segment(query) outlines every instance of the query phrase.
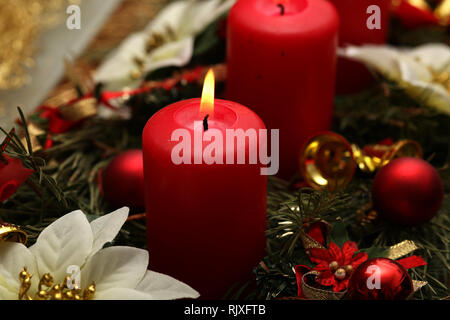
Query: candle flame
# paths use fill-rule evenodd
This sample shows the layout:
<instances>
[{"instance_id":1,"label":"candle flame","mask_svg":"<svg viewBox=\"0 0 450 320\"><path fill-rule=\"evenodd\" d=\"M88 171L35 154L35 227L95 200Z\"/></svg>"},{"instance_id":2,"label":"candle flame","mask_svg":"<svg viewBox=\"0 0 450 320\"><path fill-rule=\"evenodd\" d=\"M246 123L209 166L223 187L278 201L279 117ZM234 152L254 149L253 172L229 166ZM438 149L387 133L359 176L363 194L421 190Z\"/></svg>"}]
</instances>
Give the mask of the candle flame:
<instances>
[{"instance_id":1,"label":"candle flame","mask_svg":"<svg viewBox=\"0 0 450 320\"><path fill-rule=\"evenodd\" d=\"M206 75L204 82L201 100L200 109L200 115L204 118L208 113L211 118L214 113L214 97L215 81L213 69L209 69L209 70Z\"/></svg>"}]
</instances>

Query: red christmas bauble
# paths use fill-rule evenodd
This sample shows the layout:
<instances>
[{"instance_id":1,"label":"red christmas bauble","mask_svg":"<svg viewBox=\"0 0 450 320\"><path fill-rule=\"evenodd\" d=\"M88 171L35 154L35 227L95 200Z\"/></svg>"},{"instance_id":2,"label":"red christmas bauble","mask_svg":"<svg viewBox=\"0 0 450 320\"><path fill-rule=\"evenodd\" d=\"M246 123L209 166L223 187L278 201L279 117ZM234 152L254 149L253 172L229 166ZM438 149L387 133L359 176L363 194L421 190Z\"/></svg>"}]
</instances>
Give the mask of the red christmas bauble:
<instances>
[{"instance_id":1,"label":"red christmas bauble","mask_svg":"<svg viewBox=\"0 0 450 320\"><path fill-rule=\"evenodd\" d=\"M374 208L383 219L397 224L413 226L422 224L433 218L440 209L443 199L443 183L438 173L433 166L421 159L415 158L398 158L381 168L375 177L372 190L372 195Z\"/></svg>"},{"instance_id":2,"label":"red christmas bauble","mask_svg":"<svg viewBox=\"0 0 450 320\"><path fill-rule=\"evenodd\" d=\"M142 150L135 149L126 151L120 154L113 159L105 169L102 176L102 181L103 195L108 202L116 206L127 206L135 208L145 208L144 191L143 158Z\"/></svg>"},{"instance_id":3,"label":"red christmas bauble","mask_svg":"<svg viewBox=\"0 0 450 320\"><path fill-rule=\"evenodd\" d=\"M403 300L409 297L413 292L413 284L410 276L403 266L393 260L385 258L376 258L367 261L360 265L353 273L349 281L348 288L348 297L353 300Z\"/></svg>"}]
</instances>

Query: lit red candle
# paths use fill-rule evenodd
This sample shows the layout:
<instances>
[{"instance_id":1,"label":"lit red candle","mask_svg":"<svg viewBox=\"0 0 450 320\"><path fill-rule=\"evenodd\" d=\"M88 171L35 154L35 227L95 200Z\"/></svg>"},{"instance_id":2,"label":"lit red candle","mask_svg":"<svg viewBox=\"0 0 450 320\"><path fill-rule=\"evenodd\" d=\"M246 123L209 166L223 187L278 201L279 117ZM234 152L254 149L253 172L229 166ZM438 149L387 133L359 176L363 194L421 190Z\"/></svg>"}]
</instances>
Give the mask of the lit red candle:
<instances>
[{"instance_id":1,"label":"lit red candle","mask_svg":"<svg viewBox=\"0 0 450 320\"><path fill-rule=\"evenodd\" d=\"M352 45L375 44L385 44L388 32L390 7L392 0L330 0L335 6L340 16L339 43L340 46ZM339 58L338 62L337 81L337 93L344 94L357 92L368 86L373 80L371 74L362 64L343 58Z\"/></svg>"},{"instance_id":2,"label":"lit red candle","mask_svg":"<svg viewBox=\"0 0 450 320\"><path fill-rule=\"evenodd\" d=\"M336 10L329 2L322 0L238 0L231 10L228 17L227 48L227 98L247 106L259 114L269 129L280 129L280 177L291 178L298 170L297 160L300 149L309 136L316 132L330 129L332 117L335 88L335 75L339 19Z\"/></svg>"},{"instance_id":3,"label":"lit red candle","mask_svg":"<svg viewBox=\"0 0 450 320\"><path fill-rule=\"evenodd\" d=\"M228 140L218 141L217 136L221 133L225 138L230 129L255 130L266 130L262 120L251 110L239 104L229 101L214 99L212 78L207 76L202 99L192 99L178 102L162 109L149 120L143 132L143 145L148 245L151 269L171 275L198 290L203 298L220 298L237 282L247 280L264 255L265 243L267 176L261 174L261 164L238 163L240 155L245 155L247 159L258 150L255 144L247 143L242 149L237 142L234 146L227 145ZM218 143L216 151L207 156L213 142ZM235 160L233 165L229 163L231 158ZM181 146L188 146L181 151ZM211 139L213 132L216 138Z\"/></svg>"}]
</instances>

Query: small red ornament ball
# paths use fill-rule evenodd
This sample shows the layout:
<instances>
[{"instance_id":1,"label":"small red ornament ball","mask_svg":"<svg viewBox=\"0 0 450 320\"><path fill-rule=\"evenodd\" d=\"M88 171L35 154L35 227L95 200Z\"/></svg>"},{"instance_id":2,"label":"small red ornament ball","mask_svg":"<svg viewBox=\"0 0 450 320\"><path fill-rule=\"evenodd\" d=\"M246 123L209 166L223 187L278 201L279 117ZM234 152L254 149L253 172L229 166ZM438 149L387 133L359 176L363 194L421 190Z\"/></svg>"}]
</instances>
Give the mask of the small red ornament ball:
<instances>
[{"instance_id":1,"label":"small red ornament ball","mask_svg":"<svg viewBox=\"0 0 450 320\"><path fill-rule=\"evenodd\" d=\"M381 218L393 223L412 226L423 224L433 218L440 209L443 199L444 192L442 180L435 168L425 161L418 158L398 158L381 168L375 177L372 190L373 205Z\"/></svg>"},{"instance_id":2,"label":"small red ornament ball","mask_svg":"<svg viewBox=\"0 0 450 320\"><path fill-rule=\"evenodd\" d=\"M408 298L413 292L413 284L410 276L403 266L393 260L385 258L376 258L367 261L360 265L353 273L349 281L348 288L348 297L353 300L403 300Z\"/></svg>"},{"instance_id":3,"label":"small red ornament ball","mask_svg":"<svg viewBox=\"0 0 450 320\"><path fill-rule=\"evenodd\" d=\"M142 150L136 149L132 149L124 152L115 157L104 170L102 177L102 183L103 195L108 202L118 207L123 206L128 206L134 208L145 208L144 191L143 158Z\"/></svg>"}]
</instances>

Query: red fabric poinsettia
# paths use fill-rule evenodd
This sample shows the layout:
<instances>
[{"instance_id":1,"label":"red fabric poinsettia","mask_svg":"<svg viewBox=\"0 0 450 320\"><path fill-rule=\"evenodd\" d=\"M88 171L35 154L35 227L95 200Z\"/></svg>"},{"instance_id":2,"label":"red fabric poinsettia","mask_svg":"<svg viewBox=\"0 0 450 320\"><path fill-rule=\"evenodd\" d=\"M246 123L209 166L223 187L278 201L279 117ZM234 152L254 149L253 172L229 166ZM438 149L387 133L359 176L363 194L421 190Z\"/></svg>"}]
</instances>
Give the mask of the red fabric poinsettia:
<instances>
[{"instance_id":1,"label":"red fabric poinsettia","mask_svg":"<svg viewBox=\"0 0 450 320\"><path fill-rule=\"evenodd\" d=\"M320 272L316 279L317 282L324 286L332 286L334 292L339 292L347 288L350 274L348 274L342 279L338 279L335 274L336 270L340 268L345 268L350 265L354 269L369 258L366 252L362 252L355 254L358 248L355 242L349 241L344 243L342 250L334 243L330 243L329 249L322 249L314 248L310 250L310 260L318 265L313 270ZM335 265L332 271L330 264L331 265L333 263ZM337 268L335 263L334 262L337 262Z\"/></svg>"},{"instance_id":2,"label":"red fabric poinsettia","mask_svg":"<svg viewBox=\"0 0 450 320\"><path fill-rule=\"evenodd\" d=\"M21 160L4 154L0 155L4 159L0 159L0 202L4 201L14 194L21 184L23 184L34 171L31 169L24 168Z\"/></svg>"}]
</instances>

